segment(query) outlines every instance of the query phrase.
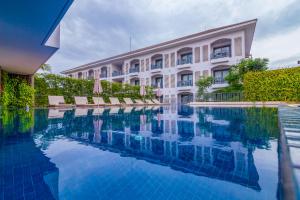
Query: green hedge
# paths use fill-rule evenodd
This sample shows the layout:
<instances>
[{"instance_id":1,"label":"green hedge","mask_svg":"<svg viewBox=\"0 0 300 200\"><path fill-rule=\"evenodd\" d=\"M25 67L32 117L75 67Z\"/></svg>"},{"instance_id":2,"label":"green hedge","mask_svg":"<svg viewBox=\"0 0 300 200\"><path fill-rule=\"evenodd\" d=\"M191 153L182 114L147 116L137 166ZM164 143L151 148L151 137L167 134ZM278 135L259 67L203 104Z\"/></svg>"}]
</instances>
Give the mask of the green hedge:
<instances>
[{"instance_id":1,"label":"green hedge","mask_svg":"<svg viewBox=\"0 0 300 200\"><path fill-rule=\"evenodd\" d=\"M261 72L251 72L247 73L244 77L244 95L246 100L251 101L291 101L296 102L300 101L300 67L296 67L294 68L290 68L274 70L267 71Z\"/></svg>"},{"instance_id":2,"label":"green hedge","mask_svg":"<svg viewBox=\"0 0 300 200\"><path fill-rule=\"evenodd\" d=\"M66 77L61 76L53 74L37 74L35 77L35 89L36 93L35 98L35 106L44 106L48 105L48 95L57 95L64 96L66 103L74 103L74 96L87 96L91 104L92 102L92 96L96 96L93 94L94 80L83 80ZM107 81L101 81L103 92L99 95L103 97L106 102L108 102L108 98L113 96L118 98L122 101L123 97L137 98L141 98L140 93L140 86L135 86L127 84L116 83L112 83ZM147 93L146 98L153 98L153 91L151 87L146 87Z\"/></svg>"},{"instance_id":3,"label":"green hedge","mask_svg":"<svg viewBox=\"0 0 300 200\"><path fill-rule=\"evenodd\" d=\"M1 88L3 85L3 90L2 92L0 88L0 106L9 107L14 107L23 108L27 106L32 106L33 104L34 95L35 91L34 90L23 76L19 75L10 74L4 71L2 71L1 76L2 84Z\"/></svg>"}]
</instances>

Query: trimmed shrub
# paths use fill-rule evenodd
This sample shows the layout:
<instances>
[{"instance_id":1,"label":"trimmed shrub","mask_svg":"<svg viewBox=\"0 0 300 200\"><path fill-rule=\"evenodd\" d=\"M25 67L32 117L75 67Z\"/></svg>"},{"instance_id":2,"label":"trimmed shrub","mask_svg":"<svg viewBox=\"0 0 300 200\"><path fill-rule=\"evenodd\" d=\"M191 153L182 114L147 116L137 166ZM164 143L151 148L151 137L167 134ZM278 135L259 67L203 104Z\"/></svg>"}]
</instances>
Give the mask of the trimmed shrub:
<instances>
[{"instance_id":1,"label":"trimmed shrub","mask_svg":"<svg viewBox=\"0 0 300 200\"><path fill-rule=\"evenodd\" d=\"M74 96L86 96L91 97L93 94L93 88L94 82L91 80L84 80L74 79L53 74L37 74L35 77L35 89L36 93L35 98L35 105L38 106L44 106L48 105L48 97L49 95L53 95L64 96L66 103L74 103Z\"/></svg>"},{"instance_id":2,"label":"trimmed shrub","mask_svg":"<svg viewBox=\"0 0 300 200\"><path fill-rule=\"evenodd\" d=\"M35 77L35 92L36 90L35 102L36 106L48 106L48 95L57 95L64 96L66 103L74 103L74 96L87 96L91 104L92 102L92 97L97 95L93 94L94 80L84 80L65 77L53 74L37 74ZM101 84L103 92L98 96L102 96L107 103L110 96L118 97L121 101L124 97L137 98L141 98L140 93L140 86L134 86L127 84L123 84L114 82L112 83L108 81L102 80ZM147 93L146 98L153 98L153 91L151 87L146 87Z\"/></svg>"},{"instance_id":3,"label":"trimmed shrub","mask_svg":"<svg viewBox=\"0 0 300 200\"><path fill-rule=\"evenodd\" d=\"M290 68L274 70L267 71L261 72L251 72L247 73L244 77L244 95L246 100L251 101L300 101L300 67L296 67L294 68Z\"/></svg>"},{"instance_id":4,"label":"trimmed shrub","mask_svg":"<svg viewBox=\"0 0 300 200\"><path fill-rule=\"evenodd\" d=\"M5 107L13 107L24 108L27 106L32 106L33 104L35 90L28 84L29 83L20 76L15 76L6 72L2 72L3 86L3 90L1 94L1 104Z\"/></svg>"}]
</instances>

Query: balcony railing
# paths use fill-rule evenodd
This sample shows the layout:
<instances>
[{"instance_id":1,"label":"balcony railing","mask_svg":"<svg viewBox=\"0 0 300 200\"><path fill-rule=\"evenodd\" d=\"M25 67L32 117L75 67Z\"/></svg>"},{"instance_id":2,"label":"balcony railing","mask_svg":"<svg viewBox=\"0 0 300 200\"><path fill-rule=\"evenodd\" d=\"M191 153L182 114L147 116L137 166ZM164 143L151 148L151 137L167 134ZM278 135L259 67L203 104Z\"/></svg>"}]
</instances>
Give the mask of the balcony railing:
<instances>
[{"instance_id":1,"label":"balcony railing","mask_svg":"<svg viewBox=\"0 0 300 200\"><path fill-rule=\"evenodd\" d=\"M201 101L218 102L228 102L232 101L236 102L240 101L244 101L244 97L243 93L239 92L235 92L237 93L209 93L205 94L200 98L195 100L197 101Z\"/></svg>"},{"instance_id":2,"label":"balcony railing","mask_svg":"<svg viewBox=\"0 0 300 200\"><path fill-rule=\"evenodd\" d=\"M123 75L123 72L121 71L114 71L112 74L113 77L119 76Z\"/></svg>"},{"instance_id":3,"label":"balcony railing","mask_svg":"<svg viewBox=\"0 0 300 200\"><path fill-rule=\"evenodd\" d=\"M157 69L162 69L162 64L160 63L158 64L151 64L151 68L152 70Z\"/></svg>"},{"instance_id":4,"label":"balcony railing","mask_svg":"<svg viewBox=\"0 0 300 200\"><path fill-rule=\"evenodd\" d=\"M100 78L107 78L107 74L100 74Z\"/></svg>"},{"instance_id":5,"label":"balcony railing","mask_svg":"<svg viewBox=\"0 0 300 200\"><path fill-rule=\"evenodd\" d=\"M187 58L185 59L178 59L177 61L177 65L191 64L192 64L192 58Z\"/></svg>"},{"instance_id":6,"label":"balcony railing","mask_svg":"<svg viewBox=\"0 0 300 200\"><path fill-rule=\"evenodd\" d=\"M225 51L227 52L213 53L211 55L211 59L216 59L228 57L231 57L231 52L229 51Z\"/></svg>"},{"instance_id":7,"label":"balcony railing","mask_svg":"<svg viewBox=\"0 0 300 200\"><path fill-rule=\"evenodd\" d=\"M214 77L213 83L216 84L223 84L227 83L227 82L224 77Z\"/></svg>"},{"instance_id":8,"label":"balcony railing","mask_svg":"<svg viewBox=\"0 0 300 200\"><path fill-rule=\"evenodd\" d=\"M163 83L153 83L150 85L154 88L163 88Z\"/></svg>"},{"instance_id":9,"label":"balcony railing","mask_svg":"<svg viewBox=\"0 0 300 200\"><path fill-rule=\"evenodd\" d=\"M130 68L129 71L129 73L138 73L139 72L139 68Z\"/></svg>"},{"instance_id":10,"label":"balcony railing","mask_svg":"<svg viewBox=\"0 0 300 200\"><path fill-rule=\"evenodd\" d=\"M177 83L177 87L182 87L193 86L193 80L181 80L183 81L178 81Z\"/></svg>"}]
</instances>

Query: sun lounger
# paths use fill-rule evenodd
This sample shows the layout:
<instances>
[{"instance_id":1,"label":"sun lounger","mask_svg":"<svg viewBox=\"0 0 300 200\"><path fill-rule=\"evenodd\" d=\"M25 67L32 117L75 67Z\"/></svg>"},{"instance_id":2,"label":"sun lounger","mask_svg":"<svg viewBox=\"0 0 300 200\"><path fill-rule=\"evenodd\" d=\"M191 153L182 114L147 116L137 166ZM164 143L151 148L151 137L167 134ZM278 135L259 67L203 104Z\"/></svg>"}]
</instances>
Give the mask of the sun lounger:
<instances>
[{"instance_id":1,"label":"sun lounger","mask_svg":"<svg viewBox=\"0 0 300 200\"><path fill-rule=\"evenodd\" d=\"M52 107L70 107L74 105L71 104L66 104L63 96L48 96L49 106Z\"/></svg>"},{"instance_id":2,"label":"sun lounger","mask_svg":"<svg viewBox=\"0 0 300 200\"><path fill-rule=\"evenodd\" d=\"M111 103L110 105L115 106L122 106L122 105L119 100L118 98L114 97L109 97L109 99Z\"/></svg>"},{"instance_id":3,"label":"sun lounger","mask_svg":"<svg viewBox=\"0 0 300 200\"><path fill-rule=\"evenodd\" d=\"M89 104L87 98L88 97L82 97L76 96L74 97L76 106L96 106L96 104Z\"/></svg>"},{"instance_id":4,"label":"sun lounger","mask_svg":"<svg viewBox=\"0 0 300 200\"><path fill-rule=\"evenodd\" d=\"M145 105L145 104L141 102L142 103L136 103L138 102L134 103L131 98L124 98L124 101L126 105L136 106L140 106Z\"/></svg>"},{"instance_id":5,"label":"sun lounger","mask_svg":"<svg viewBox=\"0 0 300 200\"><path fill-rule=\"evenodd\" d=\"M94 104L98 105L103 106L107 105L104 101L102 97L93 97L93 100Z\"/></svg>"},{"instance_id":6,"label":"sun lounger","mask_svg":"<svg viewBox=\"0 0 300 200\"><path fill-rule=\"evenodd\" d=\"M145 99L145 102L149 105L155 105L155 103L154 103L149 99Z\"/></svg>"},{"instance_id":7,"label":"sun lounger","mask_svg":"<svg viewBox=\"0 0 300 200\"><path fill-rule=\"evenodd\" d=\"M152 99L153 102L158 105L168 105L170 103L162 103L160 102L156 99Z\"/></svg>"},{"instance_id":8,"label":"sun lounger","mask_svg":"<svg viewBox=\"0 0 300 200\"><path fill-rule=\"evenodd\" d=\"M147 104L142 101L143 100L138 99L133 100L138 104L141 105L145 105Z\"/></svg>"}]
</instances>

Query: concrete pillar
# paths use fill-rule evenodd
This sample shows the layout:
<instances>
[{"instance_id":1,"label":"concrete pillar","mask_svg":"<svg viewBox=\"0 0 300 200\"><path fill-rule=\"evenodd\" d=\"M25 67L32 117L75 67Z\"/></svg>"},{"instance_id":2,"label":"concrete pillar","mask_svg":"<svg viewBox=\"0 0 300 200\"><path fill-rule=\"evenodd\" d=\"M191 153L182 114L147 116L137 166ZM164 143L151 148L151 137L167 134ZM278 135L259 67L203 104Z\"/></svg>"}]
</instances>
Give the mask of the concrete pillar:
<instances>
[{"instance_id":1,"label":"concrete pillar","mask_svg":"<svg viewBox=\"0 0 300 200\"><path fill-rule=\"evenodd\" d=\"M34 89L34 73L33 75L29 75L28 78L30 86L32 86Z\"/></svg>"}]
</instances>

